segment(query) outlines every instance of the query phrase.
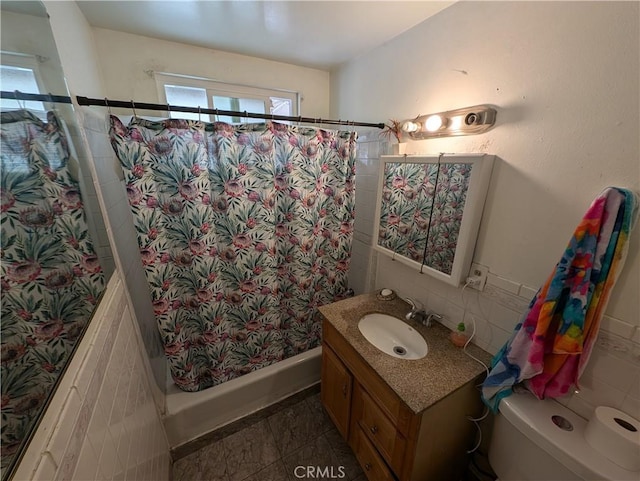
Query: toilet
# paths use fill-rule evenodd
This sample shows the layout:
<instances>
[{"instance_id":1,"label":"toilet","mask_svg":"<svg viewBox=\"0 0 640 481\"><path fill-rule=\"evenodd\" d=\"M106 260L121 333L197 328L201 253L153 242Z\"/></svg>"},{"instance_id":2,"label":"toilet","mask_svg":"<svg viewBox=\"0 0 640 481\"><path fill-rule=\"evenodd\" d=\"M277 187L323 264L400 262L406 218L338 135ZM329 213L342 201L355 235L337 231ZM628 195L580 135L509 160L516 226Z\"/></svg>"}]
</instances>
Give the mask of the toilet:
<instances>
[{"instance_id":1,"label":"toilet","mask_svg":"<svg viewBox=\"0 0 640 481\"><path fill-rule=\"evenodd\" d=\"M588 481L599 480L622 481L639 481L640 473L626 470L609 460L590 446L583 436L587 421L556 401L549 399L541 401L527 391L522 391L505 398L500 402L499 413L495 419L494 429L489 451L489 461L499 481Z\"/></svg>"}]
</instances>

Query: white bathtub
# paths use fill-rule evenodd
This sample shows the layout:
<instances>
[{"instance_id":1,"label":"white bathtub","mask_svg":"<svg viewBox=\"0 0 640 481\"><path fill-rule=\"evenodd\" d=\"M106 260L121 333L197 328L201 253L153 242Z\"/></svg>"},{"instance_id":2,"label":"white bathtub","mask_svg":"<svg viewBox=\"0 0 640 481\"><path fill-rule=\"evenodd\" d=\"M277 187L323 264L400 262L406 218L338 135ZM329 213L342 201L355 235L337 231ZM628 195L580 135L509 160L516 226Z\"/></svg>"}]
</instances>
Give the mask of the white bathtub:
<instances>
[{"instance_id":1,"label":"white bathtub","mask_svg":"<svg viewBox=\"0 0 640 481\"><path fill-rule=\"evenodd\" d=\"M205 390L197 392L183 392L173 384L168 387L166 399L165 427L170 447L174 448L197 438L211 431L275 403L320 381L321 363L321 346L262 369Z\"/></svg>"}]
</instances>

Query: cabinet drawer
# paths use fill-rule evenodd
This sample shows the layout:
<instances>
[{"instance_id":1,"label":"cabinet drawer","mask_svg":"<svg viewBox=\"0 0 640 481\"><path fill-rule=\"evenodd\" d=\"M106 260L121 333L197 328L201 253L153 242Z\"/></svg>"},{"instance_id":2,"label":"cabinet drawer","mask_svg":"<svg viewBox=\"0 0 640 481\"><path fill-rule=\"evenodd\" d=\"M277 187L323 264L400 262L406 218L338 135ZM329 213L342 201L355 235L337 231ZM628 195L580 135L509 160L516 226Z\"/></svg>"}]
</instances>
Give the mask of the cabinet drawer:
<instances>
[{"instance_id":1,"label":"cabinet drawer","mask_svg":"<svg viewBox=\"0 0 640 481\"><path fill-rule=\"evenodd\" d=\"M369 481L395 481L394 476L376 450L369 441L367 437L359 427L354 434L355 440L355 454Z\"/></svg>"},{"instance_id":2,"label":"cabinet drawer","mask_svg":"<svg viewBox=\"0 0 640 481\"><path fill-rule=\"evenodd\" d=\"M360 427L386 460L396 471L400 472L403 456L405 450L406 440L398 431L395 425L382 411L368 394L365 390L360 391L362 399L362 408L358 423Z\"/></svg>"}]
</instances>

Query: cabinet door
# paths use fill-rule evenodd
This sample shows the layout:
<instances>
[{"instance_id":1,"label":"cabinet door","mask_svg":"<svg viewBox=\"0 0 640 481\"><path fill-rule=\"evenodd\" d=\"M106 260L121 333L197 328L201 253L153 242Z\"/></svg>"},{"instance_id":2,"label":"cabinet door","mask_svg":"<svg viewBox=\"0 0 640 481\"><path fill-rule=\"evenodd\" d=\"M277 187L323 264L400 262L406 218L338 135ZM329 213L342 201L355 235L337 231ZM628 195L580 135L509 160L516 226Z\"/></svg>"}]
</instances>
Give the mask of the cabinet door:
<instances>
[{"instance_id":1,"label":"cabinet door","mask_svg":"<svg viewBox=\"0 0 640 481\"><path fill-rule=\"evenodd\" d=\"M353 381L352 376L342 362L328 346L324 343L322 353L321 400L331 418L339 431L345 439L348 439L349 429L351 396Z\"/></svg>"}]
</instances>

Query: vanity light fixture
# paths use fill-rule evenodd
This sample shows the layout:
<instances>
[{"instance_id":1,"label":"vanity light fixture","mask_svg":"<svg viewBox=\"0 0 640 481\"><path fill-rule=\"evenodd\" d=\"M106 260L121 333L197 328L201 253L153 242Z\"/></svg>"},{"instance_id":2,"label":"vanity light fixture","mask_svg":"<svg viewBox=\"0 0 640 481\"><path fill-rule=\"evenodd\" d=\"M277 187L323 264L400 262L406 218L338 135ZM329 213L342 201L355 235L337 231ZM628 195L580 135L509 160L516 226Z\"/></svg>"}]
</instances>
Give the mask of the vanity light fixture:
<instances>
[{"instance_id":1,"label":"vanity light fixture","mask_svg":"<svg viewBox=\"0 0 640 481\"><path fill-rule=\"evenodd\" d=\"M419 116L414 119L404 121L401 128L410 137L417 140L438 137L468 135L482 133L492 128L495 123L496 117L496 110L486 105L480 105L433 114Z\"/></svg>"}]
</instances>

